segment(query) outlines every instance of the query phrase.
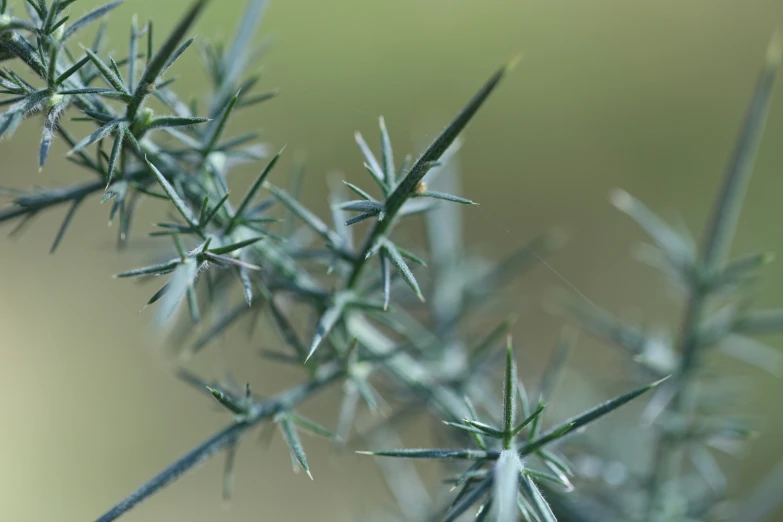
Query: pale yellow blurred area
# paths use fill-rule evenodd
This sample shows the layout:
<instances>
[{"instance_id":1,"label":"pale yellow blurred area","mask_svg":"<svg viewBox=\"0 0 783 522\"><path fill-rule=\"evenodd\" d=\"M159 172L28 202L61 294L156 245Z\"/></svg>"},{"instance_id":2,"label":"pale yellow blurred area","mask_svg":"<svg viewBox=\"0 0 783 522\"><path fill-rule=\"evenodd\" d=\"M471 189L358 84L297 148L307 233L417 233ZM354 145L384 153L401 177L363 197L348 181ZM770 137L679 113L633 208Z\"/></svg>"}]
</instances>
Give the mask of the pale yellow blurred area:
<instances>
[{"instance_id":1,"label":"pale yellow blurred area","mask_svg":"<svg viewBox=\"0 0 783 522\"><path fill-rule=\"evenodd\" d=\"M533 381L558 333L559 321L536 310L544 289L568 283L595 303L652 326L676 327L679 308L657 274L633 260L629 252L642 235L607 203L609 190L619 185L675 223L680 221L699 234L728 158L771 33L783 24L781 0L665 0L656 2L483 0L297 1L272 0L262 31L274 44L263 62L262 88L281 88L281 97L246 113L231 132L259 129L274 148L289 144L283 174L297 153L309 159L304 199L323 213L326 175L338 170L359 181L363 170L353 131L375 140L378 115L385 115L398 155L420 150L422 137L432 137L497 67L521 52L523 59L469 128L461 155L464 194L482 204L465 212L468 243L494 259L555 224L567 228L571 242L514 287L521 292L518 307L521 372ZM77 215L58 253L47 254L65 208L38 218L18 240L0 238L0 382L0 522L89 522L228 421L229 417L171 375L171 360L149 332L151 314L138 311L157 288L111 279L111 274L148 262L156 244L142 235L155 213L152 202L139 215L135 249L121 253L113 249L116 230L107 228L108 207L93 199ZM371 459L330 453L327 441L305 438L315 480L292 473L289 457L278 437L267 450L252 436L240 447L234 501L227 509L220 500L222 457L208 462L123 518L126 522L292 520L356 520L391 501ZM737 253L783 250L783 85L779 85L735 245ZM270 395L303 377L255 356L258 348L278 342L267 329L259 332L250 345L240 327L188 366L211 379L231 370L240 382L250 381L257 393ZM12 139L1 142L0 185L16 187L61 185L87 176L62 159L65 147L57 140L50 163L38 174L36 161L41 119L33 118ZM768 417L764 433L741 464L725 459L742 491L783 455L779 442L783 433L779 409L780 381L761 374L751 394L752 411ZM625 355L585 336L572 361L583 382L596 382L595 397L604 398L627 385ZM131 14L154 19L156 35L164 35L188 3L182 0L128 0L110 16L110 42L115 57L125 55ZM245 2L215 0L195 29L199 38L228 37ZM179 76L182 97L206 93L205 78L192 49L170 74ZM760 306L783 306L783 263L766 268L755 302ZM334 423L337 388L303 408L321 423ZM240 170L233 180L241 186L259 167ZM75 15L99 3L81 0L71 8ZM433 426L421 421L414 431L427 434ZM10 1L20 11L22 0Z\"/></svg>"}]
</instances>

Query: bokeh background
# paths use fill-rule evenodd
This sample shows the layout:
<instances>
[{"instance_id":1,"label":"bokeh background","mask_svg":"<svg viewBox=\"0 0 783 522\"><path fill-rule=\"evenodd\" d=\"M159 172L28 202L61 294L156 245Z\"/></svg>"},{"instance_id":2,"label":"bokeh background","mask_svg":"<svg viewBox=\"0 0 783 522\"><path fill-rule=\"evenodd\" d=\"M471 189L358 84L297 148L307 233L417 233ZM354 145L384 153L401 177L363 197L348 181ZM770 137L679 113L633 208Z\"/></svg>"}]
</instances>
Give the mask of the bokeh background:
<instances>
[{"instance_id":1,"label":"bokeh background","mask_svg":"<svg viewBox=\"0 0 783 522\"><path fill-rule=\"evenodd\" d=\"M419 151L494 69L521 52L524 58L468 129L461 155L463 194L481 203L465 213L467 243L495 259L552 226L564 226L571 238L567 246L516 284L521 372L534 383L562 322L539 311L540 298L549 288L568 284L601 306L650 326L675 329L680 306L656 273L634 261L629 252L641 233L607 203L610 189L621 186L675 223L680 221L697 235L703 226L726 164L771 33L783 24L783 3L778 0L663 0L658 2L485 0L271 1L261 32L273 45L263 62L264 87L282 89L281 97L242 115L235 132L259 128L273 148L288 144L287 167L298 154L306 155L308 167L304 199L323 212L326 175L338 171L356 179L364 170L352 134L357 129L374 138L378 115L384 114L398 153ZM0 383L0 520L12 522L89 521L226 422L226 416L171 375L172 360L150 330L150 314L137 313L154 289L111 279L110 275L148 260L157 246L138 231L135 248L121 254L112 248L116 231L106 227L108 208L93 201L83 207L58 253L47 254L63 210L40 217L18 240L0 238ZM315 481L292 473L288 456L279 439L267 450L251 441L240 448L234 502L227 508L220 500L222 459L213 460L126 516L127 522L285 520L354 520L391 501L370 459L331 455L327 442L307 439ZM783 250L783 146L783 87L780 83L736 240L735 253ZM738 372L754 377L747 407L765 419L764 432L741 461L725 460L737 491L746 491L783 456L779 380L735 364ZM274 394L299 376L252 355L258 345L275 341L261 330L250 345L242 332L232 332L190 367L211 378L229 371L262 394ZM36 168L40 121L27 121L13 139L0 143L3 186L56 185L79 179L83 175L62 159L61 142L42 174ZM625 355L585 337L571 361L566 387L578 387L581 399L603 399L627 385ZM124 56L131 14L156 20L156 34L164 34L187 4L181 0L128 0L110 16L110 46ZM238 0L214 1L197 26L198 37L227 39L245 2ZM205 76L193 51L176 68L182 96L204 94ZM767 268L755 302L761 307L782 304L783 264ZM304 409L315 418L329 423L338 395L329 393ZM93 0L79 0L72 9L77 13L99 4ZM151 204L139 222L150 222L157 211ZM238 173L240 182L251 179L256 167Z\"/></svg>"}]
</instances>

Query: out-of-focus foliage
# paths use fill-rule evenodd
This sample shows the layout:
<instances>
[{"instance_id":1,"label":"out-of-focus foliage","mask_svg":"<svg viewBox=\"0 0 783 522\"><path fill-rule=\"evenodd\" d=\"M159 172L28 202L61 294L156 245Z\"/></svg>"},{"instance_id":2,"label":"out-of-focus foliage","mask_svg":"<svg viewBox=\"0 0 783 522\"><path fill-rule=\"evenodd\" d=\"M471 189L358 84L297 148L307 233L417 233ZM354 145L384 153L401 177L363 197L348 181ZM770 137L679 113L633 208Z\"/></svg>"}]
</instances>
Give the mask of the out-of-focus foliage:
<instances>
[{"instance_id":1,"label":"out-of-focus foliage","mask_svg":"<svg viewBox=\"0 0 783 522\"><path fill-rule=\"evenodd\" d=\"M462 132L513 68L513 61L494 72L416 159L396 153L383 117L379 118L379 147L371 146L359 132L355 136L370 183L336 185L329 196L331 215L324 220L300 201L301 177L287 190L273 180L282 150L271 157L255 134L231 136L228 129L232 117L274 97L276 90L259 91L253 39L267 3L250 0L230 43L198 43L210 84L209 103L182 99L167 73L196 43L188 36L210 1L195 0L165 36L131 19L128 50L117 60L105 49L103 28L92 43L77 46L80 30L101 20L121 2L113 2L76 17L76 0L26 0L22 17L0 0L0 58L8 64L0 73L3 112L0 116L0 135L11 136L29 114L45 115L38 164L43 170L55 135L70 145L68 157L90 177L72 186L24 191L7 189L12 202L0 210L0 222L25 223L40 213L65 204L69 209L51 247L54 252L67 235L73 216L88 198L110 203L110 219L119 219L118 245L132 247L131 226L140 200L160 200L172 215L151 233L171 253L164 260L123 272L117 278L166 279L145 305L154 306L160 334L174 334L184 353L194 356L247 314L266 314L280 333L280 349L263 355L302 370L302 381L270 397L256 397L250 389L203 380L182 367L180 376L232 414L226 426L141 486L97 520L115 520L217 452L226 452L224 496L229 498L237 446L258 426L279 427L295 467L313 476L300 432L328 437L341 447L353 438L356 407L363 401L371 411L395 414L379 428L390 441L408 411L423 410L443 421L450 446L427 449L374 449L365 454L402 459L401 467L381 466L403 514L409 518L453 520L471 510L480 520L638 520L661 521L752 519L770 495L739 510L729 509L725 480L710 448L725 448L750 434L748 426L722 411L722 383L709 374L709 354L718 349L748 359L742 338L781 330L783 312L749 310L744 300L749 280L770 257L763 253L732 260L726 258L768 110L780 56L780 42L772 43L701 249L626 193L618 190L611 200L651 237L646 259L682 288L686 305L680 333L672 339L654 336L578 299L561 298L557 308L589 332L624 348L639 365L640 386L561 422L545 417L554 386L562 375L576 337L567 329L535 395L529 393L518 376L507 320L485 305L502 297L504 284L560 244L559 234L545 233L494 266L472 258L462 243L456 205L473 206L475 201L454 193L459 184L454 163ZM578 437L588 425L654 388L644 419L657 434L652 468L625 481L621 491L582 490L569 460L596 455ZM408 487L416 472L408 461L421 458L460 463L451 484L459 490L454 498L422 503L423 491ZM343 386L342 407L333 427L325 427L297 412L301 404L335 383ZM424 216L430 245L426 254L411 251L397 225ZM259 173L242 195L230 194L228 178L233 168L260 161ZM171 327L178 321L209 324L195 340ZM475 316L494 324L479 342L465 324ZM94 127L84 136L69 132L66 115ZM419 274L430 264L433 277L425 287ZM284 211L283 231L278 230L276 208ZM503 379L497 380L498 360L504 360Z\"/></svg>"}]
</instances>

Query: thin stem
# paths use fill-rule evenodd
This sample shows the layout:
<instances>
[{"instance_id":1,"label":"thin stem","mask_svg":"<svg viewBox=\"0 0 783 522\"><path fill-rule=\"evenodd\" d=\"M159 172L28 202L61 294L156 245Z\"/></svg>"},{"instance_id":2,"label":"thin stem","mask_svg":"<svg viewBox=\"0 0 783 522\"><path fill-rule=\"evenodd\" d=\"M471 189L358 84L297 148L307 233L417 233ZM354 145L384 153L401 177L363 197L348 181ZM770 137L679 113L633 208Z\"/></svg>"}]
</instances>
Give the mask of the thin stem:
<instances>
[{"instance_id":1,"label":"thin stem","mask_svg":"<svg viewBox=\"0 0 783 522\"><path fill-rule=\"evenodd\" d=\"M248 420L231 424L215 434L211 437L176 461L156 476L128 496L96 520L98 522L108 522L116 519L169 484L175 481L186 472L205 461L232 442L241 434L256 425Z\"/></svg>"},{"instance_id":2,"label":"thin stem","mask_svg":"<svg viewBox=\"0 0 783 522\"><path fill-rule=\"evenodd\" d=\"M183 18L182 18L158 51L150 60L141 78L136 87L131 100L127 107L126 118L129 122L134 122L146 98L155 87L155 82L182 39L185 32L191 27L206 5L209 0L195 0Z\"/></svg>"},{"instance_id":3,"label":"thin stem","mask_svg":"<svg viewBox=\"0 0 783 522\"><path fill-rule=\"evenodd\" d=\"M433 163L440 159L459 134L471 120L478 110L498 85L504 76L513 66L515 62L511 62L506 66L498 70L492 76L422 154L389 196L384 205L385 218L381 220L376 220L372 228L367 234L360 253L357 257L347 281L347 288L355 289L367 260L367 254L372 251L377 241L389 231L395 222L400 210L415 190L417 185L432 167Z\"/></svg>"},{"instance_id":4,"label":"thin stem","mask_svg":"<svg viewBox=\"0 0 783 522\"><path fill-rule=\"evenodd\" d=\"M675 423L674 427L664 428L657 445L655 463L652 474L652 484L648 507L648 521L660 521L666 518L664 502L668 496L667 484L680 476L684 452L684 444L696 407L694 384L696 374L700 366L703 344L699 334L707 311L711 290L696 278L691 284L679 341L680 364L674 376L675 391L666 413ZM706 231L699 268L708 276L714 273L723 263L733 238L741 206L752 171L754 161L769 109L774 85L781 56L780 43L774 37L767 51L765 64L759 76L754 93L719 195Z\"/></svg>"},{"instance_id":5,"label":"thin stem","mask_svg":"<svg viewBox=\"0 0 783 522\"><path fill-rule=\"evenodd\" d=\"M699 353L699 326L705 312L707 296L700 288L691 289L681 330L680 343L681 362L674 377L674 384L676 391L669 405L668 414L679 418L690 417L695 407L691 382L698 367ZM650 521L660 520L664 513L662 504L667 494L665 486L668 481L679 475L683 454L682 441L685 435L678 429L664 428L656 448L656 456L651 481L651 492L648 508L648 517Z\"/></svg>"},{"instance_id":6,"label":"thin stem","mask_svg":"<svg viewBox=\"0 0 783 522\"><path fill-rule=\"evenodd\" d=\"M765 66L760 74L754 95L747 112L743 127L730 162L718 200L714 208L713 215L705 239L703 254L703 261L706 269L714 268L723 261L731 244L738 219L740 209L753 169L754 162L764 129L771 101L781 55L781 43L773 40L768 49Z\"/></svg>"},{"instance_id":7,"label":"thin stem","mask_svg":"<svg viewBox=\"0 0 783 522\"><path fill-rule=\"evenodd\" d=\"M115 520L131 509L209 458L235 441L239 436L265 420L269 419L281 411L295 406L345 375L343 369L336 365L328 365L312 381L293 387L273 397L266 402L254 405L250 414L246 417L224 428L187 453L153 478L128 496L96 520L96 522L109 522Z\"/></svg>"},{"instance_id":8,"label":"thin stem","mask_svg":"<svg viewBox=\"0 0 783 522\"><path fill-rule=\"evenodd\" d=\"M40 194L33 193L17 198L18 203L14 206L2 209L0 209L0 222L1 222L49 207L82 199L105 188L105 184L102 179L94 181L82 183L61 189L55 189L47 190Z\"/></svg>"}]
</instances>

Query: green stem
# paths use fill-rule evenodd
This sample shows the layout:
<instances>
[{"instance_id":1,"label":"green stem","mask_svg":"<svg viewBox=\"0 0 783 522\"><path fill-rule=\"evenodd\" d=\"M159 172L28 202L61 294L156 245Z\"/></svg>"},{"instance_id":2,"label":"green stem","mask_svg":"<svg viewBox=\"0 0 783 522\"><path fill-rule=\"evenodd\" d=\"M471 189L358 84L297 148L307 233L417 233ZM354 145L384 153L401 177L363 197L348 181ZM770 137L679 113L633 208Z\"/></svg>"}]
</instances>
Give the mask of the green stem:
<instances>
[{"instance_id":1,"label":"green stem","mask_svg":"<svg viewBox=\"0 0 783 522\"><path fill-rule=\"evenodd\" d=\"M648 507L648 520L653 521L663 521L665 517L664 501L670 493L666 487L667 482L680 475L684 448L682 443L685 437L683 430L688 427L695 408L692 381L699 366L700 352L699 326L706 311L706 303L708 296L702 289L693 289L688 300L681 332L681 361L672 384L676 390L665 415L670 415L676 420L685 419L684 427L678 421L675 427L664 427L657 443L655 463L651 479L651 491Z\"/></svg>"},{"instance_id":2,"label":"green stem","mask_svg":"<svg viewBox=\"0 0 783 522\"><path fill-rule=\"evenodd\" d=\"M741 207L752 172L755 159L771 103L772 93L781 57L781 44L773 38L767 52L766 61L757 81L753 97L751 101L706 232L700 262L696 268L700 275L692 281L679 342L680 363L674 379L675 392L664 415L676 424L672 427L664 427L658 442L650 496L648 506L648 520L656 522L667 518L665 500L672 492L668 491L667 484L678 479L681 474L684 451L684 441L689 432L697 405L694 393L695 377L700 365L701 354L704 347L699 333L707 312L708 301L711 296L711 285L705 285L703 279L710 279L722 267L732 242Z\"/></svg>"},{"instance_id":3,"label":"green stem","mask_svg":"<svg viewBox=\"0 0 783 522\"><path fill-rule=\"evenodd\" d=\"M482 105L498 85L504 76L514 65L517 61L512 61L504 67L495 72L490 78L457 115L435 139L416 161L411 168L399 182L385 202L384 207L385 219L376 221L366 237L360 253L354 263L346 285L347 289L355 289L367 260L368 253L372 251L377 241L385 235L392 227L402 207L415 191L419 183L433 166L434 162L438 161L470 121Z\"/></svg>"},{"instance_id":4,"label":"green stem","mask_svg":"<svg viewBox=\"0 0 783 522\"><path fill-rule=\"evenodd\" d=\"M115 520L131 509L215 454L236 441L238 437L263 421L271 418L281 411L292 408L343 376L343 369L335 365L330 365L311 381L294 387L277 395L264 403L254 405L251 412L247 417L224 428L187 453L149 481L128 496L96 520L96 522L109 522Z\"/></svg>"}]
</instances>

